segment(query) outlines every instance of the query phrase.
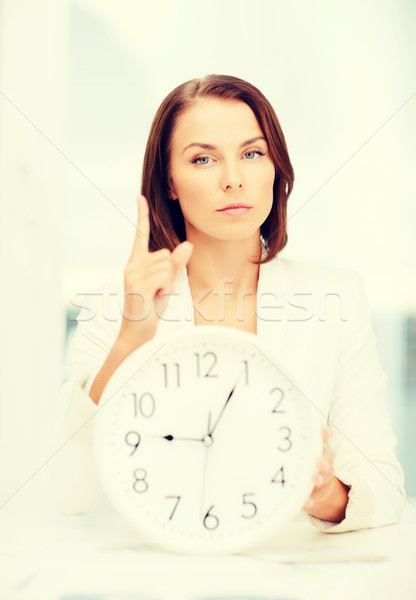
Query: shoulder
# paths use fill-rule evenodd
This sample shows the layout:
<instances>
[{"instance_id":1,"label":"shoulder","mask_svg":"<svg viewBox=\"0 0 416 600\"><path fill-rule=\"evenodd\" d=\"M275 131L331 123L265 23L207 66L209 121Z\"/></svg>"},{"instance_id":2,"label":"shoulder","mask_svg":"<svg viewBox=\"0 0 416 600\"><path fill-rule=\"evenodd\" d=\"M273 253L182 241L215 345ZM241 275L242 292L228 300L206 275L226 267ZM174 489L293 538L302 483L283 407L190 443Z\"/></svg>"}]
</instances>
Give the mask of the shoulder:
<instances>
[{"instance_id":1,"label":"shoulder","mask_svg":"<svg viewBox=\"0 0 416 600\"><path fill-rule=\"evenodd\" d=\"M352 288L361 287L363 282L361 274L355 270L344 268L313 264L286 258L278 258L274 261L280 261L286 276L287 284L298 285L307 284L316 285L329 284L343 286L347 288Z\"/></svg>"},{"instance_id":2,"label":"shoulder","mask_svg":"<svg viewBox=\"0 0 416 600\"><path fill-rule=\"evenodd\" d=\"M360 273L352 269L313 264L286 258L277 257L264 265L265 269L262 274L263 280L270 285L274 282L279 281L278 287L287 294L311 295L317 298L333 295L342 298L348 303L362 300L365 296L363 279Z\"/></svg>"},{"instance_id":3,"label":"shoulder","mask_svg":"<svg viewBox=\"0 0 416 600\"><path fill-rule=\"evenodd\" d=\"M261 266L264 268L261 274L262 282L262 290L278 290L291 310L291 319L298 319L299 313L304 315L304 319L322 321L324 315L324 319L328 324L334 321L343 321L364 310L368 310L368 304L365 293L363 279L360 273L355 270L324 265L313 264L286 258L277 257L271 261ZM302 314L300 306L304 309Z\"/></svg>"}]
</instances>

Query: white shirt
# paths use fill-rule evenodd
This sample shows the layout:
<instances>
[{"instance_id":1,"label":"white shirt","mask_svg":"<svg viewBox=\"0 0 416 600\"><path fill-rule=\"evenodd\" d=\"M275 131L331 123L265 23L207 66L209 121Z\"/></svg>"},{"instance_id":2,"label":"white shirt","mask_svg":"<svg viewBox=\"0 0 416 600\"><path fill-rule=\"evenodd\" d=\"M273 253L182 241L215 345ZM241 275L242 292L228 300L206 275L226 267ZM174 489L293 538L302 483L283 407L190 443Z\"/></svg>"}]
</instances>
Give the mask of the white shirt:
<instances>
[{"instance_id":1,"label":"white shirt","mask_svg":"<svg viewBox=\"0 0 416 600\"><path fill-rule=\"evenodd\" d=\"M405 499L402 470L395 453L396 442L386 405L386 376L380 365L369 306L364 293L361 275L349 270L317 267L286 259L277 258L260 266L257 296L257 335L269 349L315 408L323 425L328 422L334 432L328 444L332 450L335 475L350 488L345 520L340 523L331 523L308 516L310 522L324 531L333 533L383 525L398 522ZM54 437L48 447L48 457L55 453L46 466L45 473L50 496L60 512L73 514L87 511L101 498L102 491L93 460L92 437L94 416L99 409L88 395L92 384L116 339L120 329L124 302L124 281L89 291L78 301L81 308L69 358L69 377L63 387L61 400L62 412ZM185 267L175 282L176 291L170 298L168 307L159 323L155 337L186 327L195 327L193 303Z\"/></svg>"}]
</instances>

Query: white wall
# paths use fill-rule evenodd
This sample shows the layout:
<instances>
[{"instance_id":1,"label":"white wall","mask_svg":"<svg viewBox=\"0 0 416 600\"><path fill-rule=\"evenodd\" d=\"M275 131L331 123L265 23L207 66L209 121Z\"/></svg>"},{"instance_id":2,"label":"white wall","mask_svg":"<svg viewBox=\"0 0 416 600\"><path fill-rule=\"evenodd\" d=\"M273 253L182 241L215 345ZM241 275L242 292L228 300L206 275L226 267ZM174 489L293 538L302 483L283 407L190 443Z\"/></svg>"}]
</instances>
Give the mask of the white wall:
<instances>
[{"instance_id":1,"label":"white wall","mask_svg":"<svg viewBox=\"0 0 416 600\"><path fill-rule=\"evenodd\" d=\"M68 14L66 2L56 4L51 0L2 0L0 26L0 257L0 321L0 510L29 510L38 506L40 476L34 475L41 464L43 441L50 425L51 407L56 399L60 388L64 332L61 286L62 232L65 226L62 221L61 209L66 200L65 161L57 149L64 149L63 138L67 116L67 64Z\"/></svg>"}]
</instances>

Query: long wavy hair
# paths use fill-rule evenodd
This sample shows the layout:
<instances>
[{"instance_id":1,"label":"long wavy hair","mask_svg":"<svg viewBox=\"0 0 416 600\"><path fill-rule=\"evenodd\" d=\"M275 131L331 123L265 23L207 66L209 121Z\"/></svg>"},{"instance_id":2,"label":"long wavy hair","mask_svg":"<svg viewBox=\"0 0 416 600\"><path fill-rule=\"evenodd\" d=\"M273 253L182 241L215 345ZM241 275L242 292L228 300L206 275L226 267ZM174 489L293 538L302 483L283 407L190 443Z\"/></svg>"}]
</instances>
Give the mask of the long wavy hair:
<instances>
[{"instance_id":1,"label":"long wavy hair","mask_svg":"<svg viewBox=\"0 0 416 600\"><path fill-rule=\"evenodd\" d=\"M213 74L200 79L193 79L178 86L164 99L155 116L149 134L143 164L141 191L149 203L150 236L149 243L149 250L154 251L164 248L173 251L178 244L186 239L185 223L179 202L174 202L169 198L168 181L170 162L170 145L172 133L177 120L197 98L213 97L244 102L252 109L267 142L270 157L274 163L275 173L272 208L260 231L264 249L263 256L256 262L260 264L272 260L287 244L287 201L293 187L294 175L282 129L272 106L262 93L254 85L233 76Z\"/></svg>"}]
</instances>

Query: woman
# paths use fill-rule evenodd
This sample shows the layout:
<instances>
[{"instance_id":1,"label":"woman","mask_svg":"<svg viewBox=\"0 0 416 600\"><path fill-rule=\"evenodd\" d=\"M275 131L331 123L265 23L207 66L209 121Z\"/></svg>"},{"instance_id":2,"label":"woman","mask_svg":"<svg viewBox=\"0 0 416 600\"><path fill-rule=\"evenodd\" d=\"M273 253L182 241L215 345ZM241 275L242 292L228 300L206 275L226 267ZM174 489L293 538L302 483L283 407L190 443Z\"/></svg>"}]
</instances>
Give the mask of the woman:
<instances>
[{"instance_id":1,"label":"woman","mask_svg":"<svg viewBox=\"0 0 416 600\"><path fill-rule=\"evenodd\" d=\"M131 255L124 272L123 313L116 322L104 319L98 304L91 318L91 306L82 309L72 349L71 372L67 386L68 404L57 444L63 446L49 466L48 476L55 501L64 512L80 512L94 505L101 493L91 454L91 423L105 385L120 363L141 344L172 329L169 310L177 315L175 327L216 324L239 328L256 334L272 347L277 357L290 362L299 384L331 428L323 427L323 453L314 476L314 489L304 508L313 524L328 532L339 532L397 522L404 499L402 470L395 455L395 441L385 404L385 377L377 357L376 343L360 277L349 271L314 267L277 257L286 244L286 205L293 186L293 171L280 125L268 100L252 85L234 77L214 75L180 85L165 99L155 116L145 153L141 196L138 202L138 226ZM326 300L335 295L338 302L328 308ZM279 303L268 305L271 296Z\"/></svg>"}]
</instances>

